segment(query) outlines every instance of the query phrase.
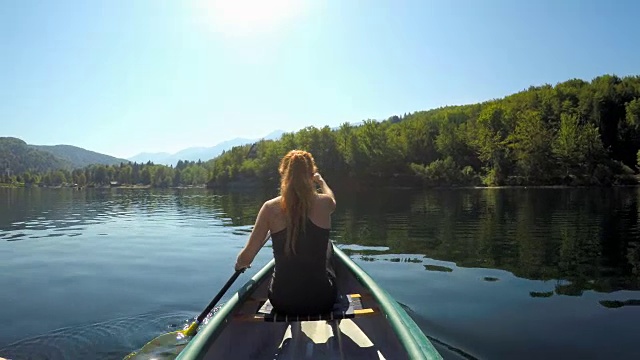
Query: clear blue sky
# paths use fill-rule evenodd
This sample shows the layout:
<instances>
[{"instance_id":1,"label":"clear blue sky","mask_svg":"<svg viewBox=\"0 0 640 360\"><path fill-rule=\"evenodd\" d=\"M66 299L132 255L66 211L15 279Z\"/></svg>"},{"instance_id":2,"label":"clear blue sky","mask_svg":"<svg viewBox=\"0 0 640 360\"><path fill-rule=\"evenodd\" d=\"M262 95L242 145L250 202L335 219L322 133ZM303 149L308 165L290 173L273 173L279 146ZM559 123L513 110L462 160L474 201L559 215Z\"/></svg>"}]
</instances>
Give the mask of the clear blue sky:
<instances>
[{"instance_id":1,"label":"clear blue sky","mask_svg":"<svg viewBox=\"0 0 640 360\"><path fill-rule=\"evenodd\" d=\"M253 0L203 1L114 0L40 1L21 0L0 2L0 136L15 136L33 144L69 144L125 158L143 151L174 151L193 146L210 146L233 137L259 137L277 129L291 131L307 126L337 125L369 118L377 119L440 106L476 102L499 97L536 85L559 82L576 77L588 80L605 73L623 75L640 74L640 1L610 0L465 0L392 0Z\"/></svg>"}]
</instances>

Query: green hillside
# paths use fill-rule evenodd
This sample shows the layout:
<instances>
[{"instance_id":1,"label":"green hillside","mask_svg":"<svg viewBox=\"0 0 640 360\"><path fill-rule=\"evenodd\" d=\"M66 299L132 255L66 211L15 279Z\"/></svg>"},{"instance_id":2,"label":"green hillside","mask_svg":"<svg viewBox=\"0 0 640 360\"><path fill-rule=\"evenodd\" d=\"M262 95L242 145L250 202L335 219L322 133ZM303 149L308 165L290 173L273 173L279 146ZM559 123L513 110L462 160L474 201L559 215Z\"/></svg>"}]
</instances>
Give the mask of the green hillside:
<instances>
[{"instance_id":1,"label":"green hillside","mask_svg":"<svg viewBox=\"0 0 640 360\"><path fill-rule=\"evenodd\" d=\"M4 174L7 168L14 174L19 174L27 172L43 172L55 169L68 169L72 167L72 163L59 158L48 152L42 151L29 145L22 140L10 137L0 137L0 171Z\"/></svg>"},{"instance_id":2,"label":"green hillside","mask_svg":"<svg viewBox=\"0 0 640 360\"><path fill-rule=\"evenodd\" d=\"M619 77L614 75L603 75L588 81L573 79L554 85L533 86L526 90L502 98L471 105L451 106L392 117L384 121L367 120L357 127L346 122L337 129L308 127L297 132L284 134L279 141L262 141L257 144L255 156L247 156L250 147L237 147L212 160L213 171L210 186L223 186L227 184L261 182L271 187L277 185L278 178L277 167L279 159L288 151L295 148L311 151L321 170L331 179L345 183L382 185L386 184L443 186L458 185L605 185L637 182L634 175L640 148L640 76Z\"/></svg>"},{"instance_id":3,"label":"green hillside","mask_svg":"<svg viewBox=\"0 0 640 360\"><path fill-rule=\"evenodd\" d=\"M93 164L112 165L116 165L122 163L128 163L128 160L117 158L74 146L66 145L42 146L44 145L29 145L37 149L50 153L59 158L71 164L73 168L82 168Z\"/></svg>"},{"instance_id":4,"label":"green hillside","mask_svg":"<svg viewBox=\"0 0 640 360\"><path fill-rule=\"evenodd\" d=\"M9 184L13 186L35 185L58 186L65 184L77 184L81 186L100 186L109 185L112 180L125 185L135 185L159 187L204 185L210 175L210 168L203 162L178 161L176 168L150 163L132 163L128 160L120 159L68 145L45 146L30 145L20 139L8 137L0 137L0 184Z\"/></svg>"},{"instance_id":5,"label":"green hillside","mask_svg":"<svg viewBox=\"0 0 640 360\"><path fill-rule=\"evenodd\" d=\"M60 170L65 173L75 169L85 168L92 165L118 165L122 163L128 163L128 160L121 159L87 150L78 147L66 145L46 146L30 145L21 139L10 137L0 137L0 174L2 182L10 182L25 176L29 179L33 179L36 175L42 175Z\"/></svg>"}]
</instances>

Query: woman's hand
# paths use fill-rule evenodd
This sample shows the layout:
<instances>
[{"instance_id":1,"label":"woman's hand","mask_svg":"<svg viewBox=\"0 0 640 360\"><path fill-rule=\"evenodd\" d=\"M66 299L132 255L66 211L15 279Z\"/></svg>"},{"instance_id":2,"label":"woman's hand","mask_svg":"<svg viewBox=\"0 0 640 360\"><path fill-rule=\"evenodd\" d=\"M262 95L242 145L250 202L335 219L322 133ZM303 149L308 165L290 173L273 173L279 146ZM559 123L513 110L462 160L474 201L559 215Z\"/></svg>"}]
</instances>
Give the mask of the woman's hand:
<instances>
[{"instance_id":1,"label":"woman's hand","mask_svg":"<svg viewBox=\"0 0 640 360\"><path fill-rule=\"evenodd\" d=\"M234 267L234 270L237 271L244 270L250 268L251 266L250 264L248 265L237 263L236 263Z\"/></svg>"},{"instance_id":2,"label":"woman's hand","mask_svg":"<svg viewBox=\"0 0 640 360\"><path fill-rule=\"evenodd\" d=\"M320 174L316 172L313 176L313 180L320 186L320 192L324 194L329 196L332 200L331 209L332 213L335 208L335 196L332 191L326 183L325 181Z\"/></svg>"}]
</instances>

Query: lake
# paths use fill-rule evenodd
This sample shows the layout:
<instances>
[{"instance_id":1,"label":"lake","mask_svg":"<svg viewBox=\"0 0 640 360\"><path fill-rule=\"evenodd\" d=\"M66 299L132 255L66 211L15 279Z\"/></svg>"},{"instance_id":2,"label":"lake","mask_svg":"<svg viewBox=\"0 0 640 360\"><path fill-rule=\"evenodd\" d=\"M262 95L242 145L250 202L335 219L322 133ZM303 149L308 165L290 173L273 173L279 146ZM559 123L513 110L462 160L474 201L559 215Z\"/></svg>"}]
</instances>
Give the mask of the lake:
<instances>
[{"instance_id":1,"label":"lake","mask_svg":"<svg viewBox=\"0 0 640 360\"><path fill-rule=\"evenodd\" d=\"M478 359L601 359L640 358L637 330L640 314L640 284L640 188L581 189L517 188L503 189L337 191L338 208L333 218L332 239L403 306L446 358ZM155 336L181 325L198 315L233 272L235 257L246 241L261 203L274 193L244 191L228 193L199 189L144 190L136 189L31 189L0 189L0 357L19 359L119 359ZM241 276L223 300L271 259L270 247L261 250L251 269Z\"/></svg>"}]
</instances>

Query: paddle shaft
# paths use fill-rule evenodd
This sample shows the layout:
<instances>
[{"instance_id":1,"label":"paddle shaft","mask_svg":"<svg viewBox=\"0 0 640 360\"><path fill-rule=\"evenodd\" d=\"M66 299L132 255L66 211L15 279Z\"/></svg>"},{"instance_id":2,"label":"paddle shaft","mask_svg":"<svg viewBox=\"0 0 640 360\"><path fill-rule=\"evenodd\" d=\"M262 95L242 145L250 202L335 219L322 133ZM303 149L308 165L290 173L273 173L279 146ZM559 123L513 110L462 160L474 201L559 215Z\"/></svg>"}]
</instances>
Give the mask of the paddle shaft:
<instances>
[{"instance_id":1,"label":"paddle shaft","mask_svg":"<svg viewBox=\"0 0 640 360\"><path fill-rule=\"evenodd\" d=\"M245 268L240 270L236 270L235 272L219 292L200 315L197 317L196 321L199 325L209 313L217 303L224 295L226 292L239 276L242 273L247 269ZM268 232L266 237L263 243L263 247L270 237L270 232Z\"/></svg>"},{"instance_id":2,"label":"paddle shaft","mask_svg":"<svg viewBox=\"0 0 640 360\"><path fill-rule=\"evenodd\" d=\"M198 316L196 320L199 325L213 308L226 292L229 288L235 281L242 272L244 272L244 269L240 270L237 270L231 277L216 296L209 304L202 313Z\"/></svg>"}]
</instances>

